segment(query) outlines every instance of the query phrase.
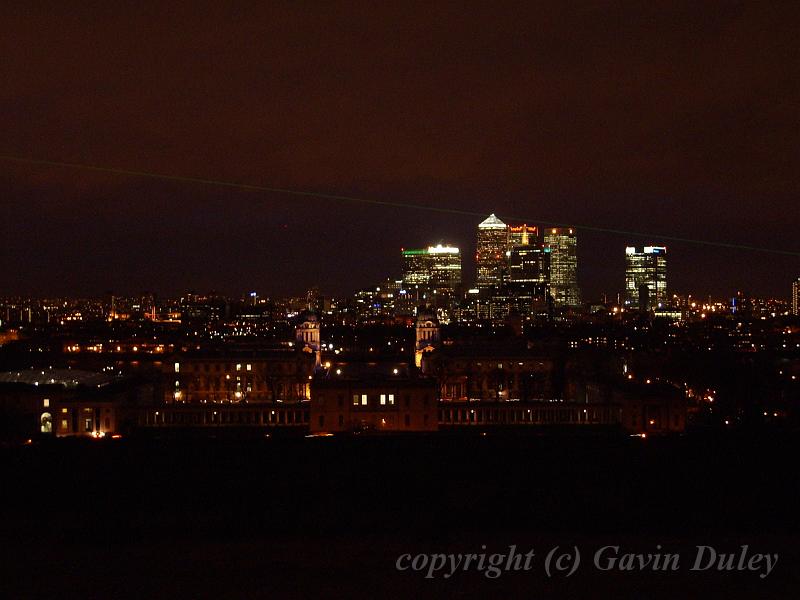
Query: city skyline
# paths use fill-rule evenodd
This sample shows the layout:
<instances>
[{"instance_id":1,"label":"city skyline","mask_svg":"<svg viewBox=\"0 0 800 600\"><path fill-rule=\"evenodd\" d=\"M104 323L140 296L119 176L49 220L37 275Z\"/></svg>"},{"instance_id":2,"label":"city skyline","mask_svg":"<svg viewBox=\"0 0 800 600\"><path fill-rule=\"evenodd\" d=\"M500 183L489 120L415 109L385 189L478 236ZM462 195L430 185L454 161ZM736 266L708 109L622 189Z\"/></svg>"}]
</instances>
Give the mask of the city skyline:
<instances>
[{"instance_id":1,"label":"city skyline","mask_svg":"<svg viewBox=\"0 0 800 600\"><path fill-rule=\"evenodd\" d=\"M0 538L12 552L1 578L8 598L351 598L682 597L797 597L800 407L800 85L800 2L258 2L0 3L0 205L0 468L4 476Z\"/></svg>"},{"instance_id":2,"label":"city skyline","mask_svg":"<svg viewBox=\"0 0 800 600\"><path fill-rule=\"evenodd\" d=\"M404 286L415 285L417 281L407 281L405 275L410 255L455 256L458 264L457 283L449 282L448 289L479 287L480 273L477 246L474 252L464 251L464 244L453 244L453 237L434 235L416 248L407 245L400 248L402 259L371 281L356 281L350 288L339 285L326 285L320 281L309 281L290 285L260 286L252 282L233 283L227 287L190 285L185 288L146 286L137 289L129 286L114 289L100 285L73 292L49 293L38 293L26 291L5 293L5 297L51 298L58 297L85 298L98 298L112 294L123 296L133 296L144 293L154 293L166 298L176 298L188 293L216 293L232 297L242 294L254 294L250 290L258 289L259 296L290 297L306 293L310 289L322 289L326 293L341 297L349 296L387 279L403 280ZM620 261L611 261L616 271L615 279L601 283L594 295L585 298L582 292L584 280L594 281L583 260L575 261L576 251L579 258L581 246L575 243L579 230L571 227L539 227L533 224L519 223L517 218L508 225L492 212L477 227L480 238L482 228L491 232L502 226L505 241L500 244L504 250L498 250L498 279L503 269L510 269L509 258L515 244L537 240L557 251L563 238L569 241L567 252L574 258L554 262L553 296L558 298L559 280L561 289L570 289L563 284L574 278L577 269L578 286L575 291L560 292L569 300L557 299L557 305L576 306L586 302L612 301L618 296L623 303L634 305L638 303L631 289L631 254L639 248L646 252L656 250L666 253L666 247L652 241L648 244L635 246L626 243L614 250L613 255L621 257ZM729 299L742 292L758 297L794 300L797 277L790 276L783 282L774 282L775 293L756 294L745 284L735 282L718 294L682 288L674 283L675 266L680 266L671 260L669 274L669 294L690 295L697 298ZM731 249L726 252L746 252L757 253L757 249ZM453 273L454 264L444 267L443 273ZM580 232L582 237L595 233L590 230ZM661 290L658 295L661 301L667 298ZM558 274L565 269L568 276ZM578 270L575 262L583 266Z\"/></svg>"}]
</instances>

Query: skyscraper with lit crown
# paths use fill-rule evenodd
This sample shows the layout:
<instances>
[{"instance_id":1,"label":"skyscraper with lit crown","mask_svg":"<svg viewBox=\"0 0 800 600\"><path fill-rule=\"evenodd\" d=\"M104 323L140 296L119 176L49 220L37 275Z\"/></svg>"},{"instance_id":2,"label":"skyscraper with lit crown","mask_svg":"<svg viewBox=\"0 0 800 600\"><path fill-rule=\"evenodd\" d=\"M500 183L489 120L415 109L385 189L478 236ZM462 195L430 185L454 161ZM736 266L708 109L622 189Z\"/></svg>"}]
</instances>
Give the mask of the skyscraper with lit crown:
<instances>
[{"instance_id":1,"label":"skyscraper with lit crown","mask_svg":"<svg viewBox=\"0 0 800 600\"><path fill-rule=\"evenodd\" d=\"M503 271L506 267L506 254L508 247L508 226L493 214L478 225L476 262L477 272L476 287L480 290L486 290L501 283Z\"/></svg>"},{"instance_id":2,"label":"skyscraper with lit crown","mask_svg":"<svg viewBox=\"0 0 800 600\"><path fill-rule=\"evenodd\" d=\"M508 248L509 250L517 246L527 246L538 242L538 230L536 226L526 225L528 224L514 225L512 224L508 226Z\"/></svg>"},{"instance_id":3,"label":"skyscraper with lit crown","mask_svg":"<svg viewBox=\"0 0 800 600\"><path fill-rule=\"evenodd\" d=\"M795 316L800 316L800 276L792 283L792 311Z\"/></svg>"}]
</instances>

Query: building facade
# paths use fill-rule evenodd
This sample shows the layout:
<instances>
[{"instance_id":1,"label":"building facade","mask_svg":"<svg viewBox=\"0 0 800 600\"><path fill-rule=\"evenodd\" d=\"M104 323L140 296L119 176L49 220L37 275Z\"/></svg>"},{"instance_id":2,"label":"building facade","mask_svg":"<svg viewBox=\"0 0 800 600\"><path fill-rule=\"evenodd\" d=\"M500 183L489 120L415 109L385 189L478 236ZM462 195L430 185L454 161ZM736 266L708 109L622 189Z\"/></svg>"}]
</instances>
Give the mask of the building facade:
<instances>
[{"instance_id":1,"label":"building facade","mask_svg":"<svg viewBox=\"0 0 800 600\"><path fill-rule=\"evenodd\" d=\"M625 305L637 307L641 310L651 310L667 304L667 278L666 247L656 246L646 246L641 249L634 247L626 247Z\"/></svg>"},{"instance_id":2,"label":"building facade","mask_svg":"<svg viewBox=\"0 0 800 600\"><path fill-rule=\"evenodd\" d=\"M534 244L538 242L538 231L537 227L524 224L519 225L508 225L508 247L512 248L516 246L526 246L530 244Z\"/></svg>"},{"instance_id":3,"label":"building facade","mask_svg":"<svg viewBox=\"0 0 800 600\"><path fill-rule=\"evenodd\" d=\"M550 249L550 290L556 306L573 307L579 306L581 301L577 275L577 237L574 228L549 228L544 231L543 241L545 246Z\"/></svg>"},{"instance_id":4,"label":"building facade","mask_svg":"<svg viewBox=\"0 0 800 600\"><path fill-rule=\"evenodd\" d=\"M460 248L439 244L423 249L411 249L402 251L403 259L403 284L406 294L410 294L415 301L419 302L423 301L442 306L446 306L460 293L462 280Z\"/></svg>"},{"instance_id":5,"label":"building facade","mask_svg":"<svg viewBox=\"0 0 800 600\"><path fill-rule=\"evenodd\" d=\"M476 261L477 272L476 285L479 290L486 290L501 283L506 264L506 253L508 249L508 226L493 214L478 225Z\"/></svg>"},{"instance_id":6,"label":"building facade","mask_svg":"<svg viewBox=\"0 0 800 600\"><path fill-rule=\"evenodd\" d=\"M310 433L335 432L414 432L436 431L438 427L438 413L437 388L434 380L422 378L403 378L378 377L353 379L338 378L314 380L311 393L311 416L309 427Z\"/></svg>"},{"instance_id":7,"label":"building facade","mask_svg":"<svg viewBox=\"0 0 800 600\"><path fill-rule=\"evenodd\" d=\"M793 282L792 287L792 311L795 316L800 316L800 276L798 279Z\"/></svg>"},{"instance_id":8,"label":"building facade","mask_svg":"<svg viewBox=\"0 0 800 600\"><path fill-rule=\"evenodd\" d=\"M177 355L163 366L165 378L171 385L165 385L164 398L166 403L192 404L239 403L294 403L308 400L310 396L310 381L313 376L317 361L317 353L293 348L252 352L230 353L223 356L207 355Z\"/></svg>"}]
</instances>

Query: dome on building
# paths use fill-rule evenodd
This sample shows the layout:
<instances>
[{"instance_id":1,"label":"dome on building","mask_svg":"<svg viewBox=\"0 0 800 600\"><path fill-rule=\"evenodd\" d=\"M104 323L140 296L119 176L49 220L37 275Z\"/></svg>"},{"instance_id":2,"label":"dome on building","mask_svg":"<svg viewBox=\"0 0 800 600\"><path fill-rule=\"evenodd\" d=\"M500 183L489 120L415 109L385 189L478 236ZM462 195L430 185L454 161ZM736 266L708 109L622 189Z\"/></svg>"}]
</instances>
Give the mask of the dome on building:
<instances>
[{"instance_id":1,"label":"dome on building","mask_svg":"<svg viewBox=\"0 0 800 600\"><path fill-rule=\"evenodd\" d=\"M428 306L420 306L417 311L417 315L416 319L417 323L429 321L435 324L438 324L438 319L436 311L432 308Z\"/></svg>"},{"instance_id":2,"label":"dome on building","mask_svg":"<svg viewBox=\"0 0 800 600\"><path fill-rule=\"evenodd\" d=\"M299 325L306 322L311 323L319 323L319 318L315 311L311 310L305 310L298 314L297 321Z\"/></svg>"}]
</instances>

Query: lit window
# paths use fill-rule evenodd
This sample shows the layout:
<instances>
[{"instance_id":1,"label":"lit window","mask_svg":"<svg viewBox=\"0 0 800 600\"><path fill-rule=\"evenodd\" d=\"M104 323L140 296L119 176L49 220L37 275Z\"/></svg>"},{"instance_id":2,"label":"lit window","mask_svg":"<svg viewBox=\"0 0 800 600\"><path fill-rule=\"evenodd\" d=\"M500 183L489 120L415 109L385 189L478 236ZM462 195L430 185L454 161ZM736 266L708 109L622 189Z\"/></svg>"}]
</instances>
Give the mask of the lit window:
<instances>
[{"instance_id":1,"label":"lit window","mask_svg":"<svg viewBox=\"0 0 800 600\"><path fill-rule=\"evenodd\" d=\"M362 394L361 397L361 403L364 407L365 406L368 404L368 397L366 394Z\"/></svg>"},{"instance_id":2,"label":"lit window","mask_svg":"<svg viewBox=\"0 0 800 600\"><path fill-rule=\"evenodd\" d=\"M48 398L44 398L46 399L43 399L43 407L47 408L48 407L50 406L50 401Z\"/></svg>"},{"instance_id":3,"label":"lit window","mask_svg":"<svg viewBox=\"0 0 800 600\"><path fill-rule=\"evenodd\" d=\"M241 371L242 367L242 365L240 364L236 364L236 371Z\"/></svg>"},{"instance_id":4,"label":"lit window","mask_svg":"<svg viewBox=\"0 0 800 600\"><path fill-rule=\"evenodd\" d=\"M353 396L353 405L358 405L359 403L359 395L355 394Z\"/></svg>"},{"instance_id":5,"label":"lit window","mask_svg":"<svg viewBox=\"0 0 800 600\"><path fill-rule=\"evenodd\" d=\"M251 364L247 364L246 366L246 370L248 371L252 371L252 366Z\"/></svg>"},{"instance_id":6,"label":"lit window","mask_svg":"<svg viewBox=\"0 0 800 600\"><path fill-rule=\"evenodd\" d=\"M394 394L388 394L388 404L390 405L394 405Z\"/></svg>"},{"instance_id":7,"label":"lit window","mask_svg":"<svg viewBox=\"0 0 800 600\"><path fill-rule=\"evenodd\" d=\"M380 404L382 405L386 405L387 398L386 394L381 394L380 397Z\"/></svg>"},{"instance_id":8,"label":"lit window","mask_svg":"<svg viewBox=\"0 0 800 600\"><path fill-rule=\"evenodd\" d=\"M175 373L179 373L180 371L180 364L179 362L175 362L174 365L174 371Z\"/></svg>"},{"instance_id":9,"label":"lit window","mask_svg":"<svg viewBox=\"0 0 800 600\"><path fill-rule=\"evenodd\" d=\"M64 414L68 413L68 409L67 408L63 408L62 407L61 412Z\"/></svg>"},{"instance_id":10,"label":"lit window","mask_svg":"<svg viewBox=\"0 0 800 600\"><path fill-rule=\"evenodd\" d=\"M61 429L64 430L68 430L68 420L64 419L62 419L61 422Z\"/></svg>"}]
</instances>

